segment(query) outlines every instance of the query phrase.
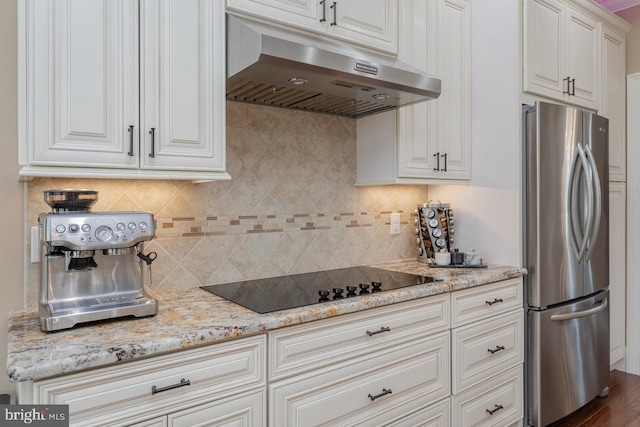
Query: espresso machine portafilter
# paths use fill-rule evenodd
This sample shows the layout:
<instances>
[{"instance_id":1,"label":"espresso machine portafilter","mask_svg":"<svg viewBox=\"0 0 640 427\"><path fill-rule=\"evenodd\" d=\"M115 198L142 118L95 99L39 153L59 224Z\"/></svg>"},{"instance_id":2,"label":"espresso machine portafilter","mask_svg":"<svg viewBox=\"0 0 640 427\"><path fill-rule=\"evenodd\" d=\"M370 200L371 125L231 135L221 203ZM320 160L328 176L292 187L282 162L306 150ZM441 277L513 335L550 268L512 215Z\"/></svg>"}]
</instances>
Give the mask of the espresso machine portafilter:
<instances>
[{"instance_id":1,"label":"espresso machine portafilter","mask_svg":"<svg viewBox=\"0 0 640 427\"><path fill-rule=\"evenodd\" d=\"M144 242L151 240L155 233L155 222L152 214L147 212L91 212L90 208L97 199L97 192L89 190L49 190L45 192L45 200L52 208L52 213L44 213L39 216L40 246L40 272L39 305L40 326L43 331L54 331L70 328L79 323L129 316L142 317L156 315L158 303L144 292L144 284L151 285L151 265L156 253L144 254Z\"/></svg>"}]
</instances>

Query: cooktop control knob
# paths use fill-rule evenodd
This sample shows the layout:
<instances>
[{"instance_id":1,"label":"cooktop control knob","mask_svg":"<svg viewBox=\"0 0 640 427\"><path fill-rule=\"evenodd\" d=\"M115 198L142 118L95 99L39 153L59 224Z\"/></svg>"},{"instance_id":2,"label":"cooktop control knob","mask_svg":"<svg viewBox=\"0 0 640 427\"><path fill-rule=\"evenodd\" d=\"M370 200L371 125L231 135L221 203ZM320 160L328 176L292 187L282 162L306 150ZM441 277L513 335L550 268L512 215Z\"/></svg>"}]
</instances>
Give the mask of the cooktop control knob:
<instances>
[{"instance_id":1,"label":"cooktop control knob","mask_svg":"<svg viewBox=\"0 0 640 427\"><path fill-rule=\"evenodd\" d=\"M370 286L369 284L363 283L364 284L359 284L360 292L360 294L368 294L369 292L369 290L368 290Z\"/></svg>"},{"instance_id":2,"label":"cooktop control knob","mask_svg":"<svg viewBox=\"0 0 640 427\"><path fill-rule=\"evenodd\" d=\"M347 293L347 297L354 296L356 296L355 290L356 292L357 288L356 286L348 286L346 287Z\"/></svg>"},{"instance_id":3,"label":"cooktop control knob","mask_svg":"<svg viewBox=\"0 0 640 427\"><path fill-rule=\"evenodd\" d=\"M325 301L329 301L328 296L330 292L328 291L330 290L319 290L318 293L320 297L319 301L321 302Z\"/></svg>"},{"instance_id":4,"label":"cooktop control knob","mask_svg":"<svg viewBox=\"0 0 640 427\"><path fill-rule=\"evenodd\" d=\"M333 288L333 295L334 293L333 299L340 299L345 297L341 294L343 294L344 290L343 288Z\"/></svg>"},{"instance_id":5,"label":"cooktop control knob","mask_svg":"<svg viewBox=\"0 0 640 427\"><path fill-rule=\"evenodd\" d=\"M373 281L371 282L372 288L372 292L380 292L381 290L382 283L381 282L377 282Z\"/></svg>"}]
</instances>

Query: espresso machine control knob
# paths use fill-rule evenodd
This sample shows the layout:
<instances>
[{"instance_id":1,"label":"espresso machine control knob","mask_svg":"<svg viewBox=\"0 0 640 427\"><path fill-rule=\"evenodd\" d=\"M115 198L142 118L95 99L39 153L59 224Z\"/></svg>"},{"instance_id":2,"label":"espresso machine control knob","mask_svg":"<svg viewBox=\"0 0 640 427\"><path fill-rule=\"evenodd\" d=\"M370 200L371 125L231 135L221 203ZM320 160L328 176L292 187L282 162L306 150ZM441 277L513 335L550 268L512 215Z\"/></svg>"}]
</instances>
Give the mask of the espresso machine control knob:
<instances>
[{"instance_id":1,"label":"espresso machine control knob","mask_svg":"<svg viewBox=\"0 0 640 427\"><path fill-rule=\"evenodd\" d=\"M97 228L95 233L96 237L99 241L105 242L110 241L113 237L114 234L112 229L110 227L106 226L101 226Z\"/></svg>"},{"instance_id":2,"label":"espresso machine control knob","mask_svg":"<svg viewBox=\"0 0 640 427\"><path fill-rule=\"evenodd\" d=\"M78 232L79 228L80 227L76 224L73 224L69 225L69 232L73 233Z\"/></svg>"},{"instance_id":3,"label":"espresso machine control knob","mask_svg":"<svg viewBox=\"0 0 640 427\"><path fill-rule=\"evenodd\" d=\"M66 227L65 226L60 224L56 226L55 231L58 233L64 233L66 231Z\"/></svg>"},{"instance_id":4,"label":"espresso machine control knob","mask_svg":"<svg viewBox=\"0 0 640 427\"><path fill-rule=\"evenodd\" d=\"M128 227L130 230L134 230L138 227L137 226L135 223L131 222L129 224L128 222Z\"/></svg>"},{"instance_id":5,"label":"espresso machine control knob","mask_svg":"<svg viewBox=\"0 0 640 427\"><path fill-rule=\"evenodd\" d=\"M83 224L81 227L81 229L83 232L87 232L91 231L91 225L87 224Z\"/></svg>"},{"instance_id":6,"label":"espresso machine control knob","mask_svg":"<svg viewBox=\"0 0 640 427\"><path fill-rule=\"evenodd\" d=\"M117 230L120 231L124 231L126 227L124 223L118 223L116 226Z\"/></svg>"},{"instance_id":7,"label":"espresso machine control knob","mask_svg":"<svg viewBox=\"0 0 640 427\"><path fill-rule=\"evenodd\" d=\"M147 223L143 222L142 221L139 225L140 230L145 231L146 231L148 227Z\"/></svg>"}]
</instances>

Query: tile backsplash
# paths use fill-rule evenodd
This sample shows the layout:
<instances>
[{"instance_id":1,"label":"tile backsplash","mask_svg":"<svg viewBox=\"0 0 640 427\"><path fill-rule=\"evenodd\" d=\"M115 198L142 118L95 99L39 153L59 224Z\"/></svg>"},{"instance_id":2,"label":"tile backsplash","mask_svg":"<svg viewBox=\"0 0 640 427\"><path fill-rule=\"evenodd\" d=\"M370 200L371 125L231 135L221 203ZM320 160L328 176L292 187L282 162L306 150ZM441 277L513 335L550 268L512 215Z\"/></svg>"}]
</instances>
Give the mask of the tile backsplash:
<instances>
[{"instance_id":1,"label":"tile backsplash","mask_svg":"<svg viewBox=\"0 0 640 427\"><path fill-rule=\"evenodd\" d=\"M175 289L287 274L375 263L415 256L412 214L417 204L427 201L427 186L393 186L355 187L356 156L355 121L331 116L227 102L227 169L233 180L194 184L188 181L73 179L37 178L28 183L27 226L36 226L39 213L50 210L43 200L42 191L53 188L86 188L99 191L99 199L93 210L144 210L154 213L158 226L155 239L147 245L146 250L158 252L158 259L153 265L153 289ZM37 264L28 264L27 281L27 305L34 306L37 300ZM401 212L401 235L390 236L388 223L390 212Z\"/></svg>"}]
</instances>

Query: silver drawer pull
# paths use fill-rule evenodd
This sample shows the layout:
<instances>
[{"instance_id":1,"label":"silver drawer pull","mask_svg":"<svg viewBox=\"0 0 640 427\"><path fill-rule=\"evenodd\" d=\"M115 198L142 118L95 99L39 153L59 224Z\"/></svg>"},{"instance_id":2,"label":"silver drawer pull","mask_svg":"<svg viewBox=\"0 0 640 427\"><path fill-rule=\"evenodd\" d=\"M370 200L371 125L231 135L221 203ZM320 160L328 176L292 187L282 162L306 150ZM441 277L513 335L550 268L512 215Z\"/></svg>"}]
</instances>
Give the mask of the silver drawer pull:
<instances>
[{"instance_id":1,"label":"silver drawer pull","mask_svg":"<svg viewBox=\"0 0 640 427\"><path fill-rule=\"evenodd\" d=\"M503 346L498 345L495 349L488 349L487 351L493 354L502 350L505 350L505 347Z\"/></svg>"},{"instance_id":2,"label":"silver drawer pull","mask_svg":"<svg viewBox=\"0 0 640 427\"><path fill-rule=\"evenodd\" d=\"M492 415L496 412L505 408L501 405L497 405L497 404L493 407L496 408L492 410L486 409L486 412Z\"/></svg>"},{"instance_id":3,"label":"silver drawer pull","mask_svg":"<svg viewBox=\"0 0 640 427\"><path fill-rule=\"evenodd\" d=\"M381 327L380 330L372 332L371 332L367 330L366 333L368 336L372 336L377 334L385 332L389 332L391 331L390 327Z\"/></svg>"},{"instance_id":4,"label":"silver drawer pull","mask_svg":"<svg viewBox=\"0 0 640 427\"><path fill-rule=\"evenodd\" d=\"M373 401L376 399L389 394L392 394L392 390L390 389L383 388L382 394L381 392L380 394L373 396L375 395L368 394L368 397Z\"/></svg>"},{"instance_id":5,"label":"silver drawer pull","mask_svg":"<svg viewBox=\"0 0 640 427\"><path fill-rule=\"evenodd\" d=\"M157 386L152 386L151 391L153 396L154 395L158 393L166 391L185 386L190 386L190 381L183 378L180 381L180 383L160 388L155 387Z\"/></svg>"},{"instance_id":6,"label":"silver drawer pull","mask_svg":"<svg viewBox=\"0 0 640 427\"><path fill-rule=\"evenodd\" d=\"M496 298L492 301L486 301L484 302L490 306L497 303L501 303L504 302L503 299L500 299Z\"/></svg>"}]
</instances>

